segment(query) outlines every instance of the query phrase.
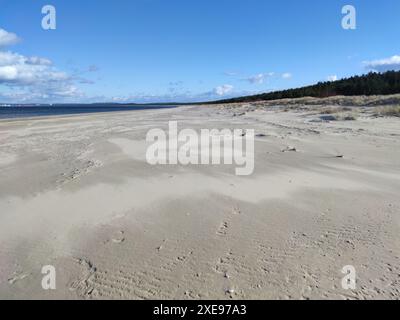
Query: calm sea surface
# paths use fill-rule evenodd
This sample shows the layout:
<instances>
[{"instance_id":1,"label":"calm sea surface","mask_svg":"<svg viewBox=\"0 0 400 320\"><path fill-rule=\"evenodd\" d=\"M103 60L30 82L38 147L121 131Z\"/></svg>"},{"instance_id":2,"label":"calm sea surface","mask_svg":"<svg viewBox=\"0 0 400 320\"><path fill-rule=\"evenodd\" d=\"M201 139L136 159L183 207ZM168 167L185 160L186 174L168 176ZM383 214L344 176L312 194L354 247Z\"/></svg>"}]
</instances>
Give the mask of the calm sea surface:
<instances>
[{"instance_id":1,"label":"calm sea surface","mask_svg":"<svg viewBox=\"0 0 400 320\"><path fill-rule=\"evenodd\" d=\"M19 118L24 118L42 116L65 115L92 113L104 112L127 111L131 111L153 109L175 108L177 106L148 106L150 105L142 106L111 106L103 105L105 106L97 105L64 105L62 106L29 106L7 107L0 107L0 119Z\"/></svg>"}]
</instances>

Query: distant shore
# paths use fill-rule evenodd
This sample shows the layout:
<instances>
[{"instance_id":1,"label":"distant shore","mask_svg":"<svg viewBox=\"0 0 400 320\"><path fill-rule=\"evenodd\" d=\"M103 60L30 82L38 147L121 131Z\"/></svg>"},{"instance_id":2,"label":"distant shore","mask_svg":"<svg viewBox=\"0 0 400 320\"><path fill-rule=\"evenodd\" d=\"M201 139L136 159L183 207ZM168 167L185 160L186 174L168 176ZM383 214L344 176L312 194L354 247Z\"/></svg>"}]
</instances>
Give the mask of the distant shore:
<instances>
[{"instance_id":1,"label":"distant shore","mask_svg":"<svg viewBox=\"0 0 400 320\"><path fill-rule=\"evenodd\" d=\"M102 105L91 105L75 105L39 106L16 106L0 107L0 120L3 119L30 118L34 117L57 116L83 114L93 113L116 112L147 110L157 109L174 108L177 106L173 105L134 105L130 106L118 105L110 105L106 104Z\"/></svg>"}]
</instances>

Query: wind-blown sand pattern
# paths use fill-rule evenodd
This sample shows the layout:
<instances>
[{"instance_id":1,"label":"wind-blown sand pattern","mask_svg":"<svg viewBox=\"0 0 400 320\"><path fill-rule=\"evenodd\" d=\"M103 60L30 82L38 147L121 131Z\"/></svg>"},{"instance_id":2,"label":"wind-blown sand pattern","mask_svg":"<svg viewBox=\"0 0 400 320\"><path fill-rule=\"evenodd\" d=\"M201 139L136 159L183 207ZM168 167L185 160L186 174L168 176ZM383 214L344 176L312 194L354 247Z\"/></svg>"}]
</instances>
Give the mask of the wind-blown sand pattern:
<instances>
[{"instance_id":1,"label":"wind-blown sand pattern","mask_svg":"<svg viewBox=\"0 0 400 320\"><path fill-rule=\"evenodd\" d=\"M244 104L232 106L201 106L162 110L154 110L6 121L0 121L0 299L56 299L322 299L400 299L400 118L375 117L373 107L338 108L322 113L317 106L294 108ZM246 177L235 176L234 166L150 166L145 162L146 134L150 128L167 128L169 120L178 121L179 128L221 128L256 129L254 175ZM54 264L57 271L57 290L44 291L41 286L41 267ZM353 264L357 271L357 290L345 290L341 288L342 267Z\"/></svg>"}]
</instances>

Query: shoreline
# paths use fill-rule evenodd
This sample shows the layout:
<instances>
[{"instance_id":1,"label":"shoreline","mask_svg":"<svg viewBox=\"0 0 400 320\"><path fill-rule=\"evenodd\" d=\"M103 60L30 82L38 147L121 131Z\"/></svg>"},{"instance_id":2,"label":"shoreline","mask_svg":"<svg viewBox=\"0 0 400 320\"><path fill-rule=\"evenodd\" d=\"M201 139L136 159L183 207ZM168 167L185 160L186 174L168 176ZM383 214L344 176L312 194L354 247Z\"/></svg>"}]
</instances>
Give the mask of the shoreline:
<instances>
[{"instance_id":1,"label":"shoreline","mask_svg":"<svg viewBox=\"0 0 400 320\"><path fill-rule=\"evenodd\" d=\"M140 109L134 110L136 109L128 110L115 110L117 111L111 110L107 111L91 112L83 112L77 113L63 114L45 115L41 116L41 115L36 116L24 117L18 117L0 118L0 122L2 121L23 120L32 120L36 119L40 120L41 119L63 117L83 116L86 115L95 115L113 113L119 113L117 112L127 113L137 111L146 111L155 110L172 109L177 108L182 106L177 106L173 105L169 107L152 108L144 109Z\"/></svg>"}]
</instances>

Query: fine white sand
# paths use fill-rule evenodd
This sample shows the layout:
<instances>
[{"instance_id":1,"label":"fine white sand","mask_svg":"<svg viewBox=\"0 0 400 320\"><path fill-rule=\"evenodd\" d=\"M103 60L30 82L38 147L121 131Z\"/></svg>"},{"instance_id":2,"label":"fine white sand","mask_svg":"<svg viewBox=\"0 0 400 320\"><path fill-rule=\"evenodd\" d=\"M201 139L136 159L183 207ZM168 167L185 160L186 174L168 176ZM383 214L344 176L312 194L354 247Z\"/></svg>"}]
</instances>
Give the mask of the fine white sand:
<instances>
[{"instance_id":1,"label":"fine white sand","mask_svg":"<svg viewBox=\"0 0 400 320\"><path fill-rule=\"evenodd\" d=\"M0 121L0 299L123 299L400 299L400 118L375 117L372 108L354 107L350 110L340 107L321 114L321 107L282 107L243 104L226 106L200 106L171 109ZM145 159L147 131L153 128L167 129L170 120L178 121L179 129L255 129L255 170L251 176L235 176L235 165L170 165L150 166ZM342 277L341 268L352 264L357 272L357 290L344 290L341 285ZM52 264L57 270L56 290L43 291L41 268ZM335 116L339 121L324 121L327 114ZM350 113L355 120L341 121Z\"/></svg>"}]
</instances>

